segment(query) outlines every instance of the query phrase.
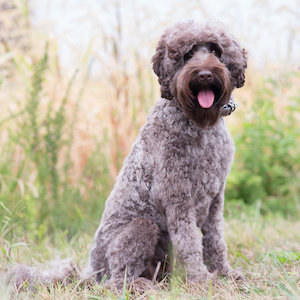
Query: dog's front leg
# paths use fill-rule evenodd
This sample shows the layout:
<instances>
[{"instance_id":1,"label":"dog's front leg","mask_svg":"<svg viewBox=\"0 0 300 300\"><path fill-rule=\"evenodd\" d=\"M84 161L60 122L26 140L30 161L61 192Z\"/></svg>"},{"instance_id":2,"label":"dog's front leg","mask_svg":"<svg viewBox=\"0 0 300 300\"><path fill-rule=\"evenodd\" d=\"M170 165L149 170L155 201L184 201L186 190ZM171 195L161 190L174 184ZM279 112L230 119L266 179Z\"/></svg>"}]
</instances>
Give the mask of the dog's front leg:
<instances>
[{"instance_id":1,"label":"dog's front leg","mask_svg":"<svg viewBox=\"0 0 300 300\"><path fill-rule=\"evenodd\" d=\"M237 280L242 280L243 276L240 272L232 268L229 264L227 258L227 249L224 237L223 228L223 217L224 195L224 188L222 188L220 192L213 200L210 207L208 216L206 220L201 229L203 234L203 257L204 261L208 268L210 272L217 272L219 275L231 277Z\"/></svg>"},{"instance_id":2,"label":"dog's front leg","mask_svg":"<svg viewBox=\"0 0 300 300\"><path fill-rule=\"evenodd\" d=\"M213 276L208 272L207 268L203 262L202 247L200 232L199 228L197 226L194 208L189 208L184 195L178 195L173 194L171 200L166 207L166 212L167 224L171 240L176 253L183 262L186 268L188 281L193 282L200 282L211 278Z\"/></svg>"}]
</instances>

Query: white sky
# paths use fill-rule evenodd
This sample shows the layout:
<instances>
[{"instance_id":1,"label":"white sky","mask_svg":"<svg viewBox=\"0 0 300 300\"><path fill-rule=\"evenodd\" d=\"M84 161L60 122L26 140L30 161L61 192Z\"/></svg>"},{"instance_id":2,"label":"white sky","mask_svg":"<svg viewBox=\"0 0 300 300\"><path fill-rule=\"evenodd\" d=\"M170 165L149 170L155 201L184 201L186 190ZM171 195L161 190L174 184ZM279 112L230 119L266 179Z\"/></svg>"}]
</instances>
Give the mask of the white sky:
<instances>
[{"instance_id":1,"label":"white sky","mask_svg":"<svg viewBox=\"0 0 300 300\"><path fill-rule=\"evenodd\" d=\"M237 36L243 46L249 51L251 59L260 67L269 62L279 62L299 65L300 59L300 0L201 0L90 0L32 0L34 15L34 24L42 31L58 39L58 47L61 60L64 65L74 64L74 61L84 54L88 45L92 42L92 52L101 56L103 44L102 33L107 37L116 35L116 15L115 4L120 2L120 12L122 23L122 38L120 42L125 49L138 49L141 55L149 58L149 63L154 50L155 44L165 27L175 22L193 19L202 21L211 20L221 21Z\"/></svg>"}]
</instances>

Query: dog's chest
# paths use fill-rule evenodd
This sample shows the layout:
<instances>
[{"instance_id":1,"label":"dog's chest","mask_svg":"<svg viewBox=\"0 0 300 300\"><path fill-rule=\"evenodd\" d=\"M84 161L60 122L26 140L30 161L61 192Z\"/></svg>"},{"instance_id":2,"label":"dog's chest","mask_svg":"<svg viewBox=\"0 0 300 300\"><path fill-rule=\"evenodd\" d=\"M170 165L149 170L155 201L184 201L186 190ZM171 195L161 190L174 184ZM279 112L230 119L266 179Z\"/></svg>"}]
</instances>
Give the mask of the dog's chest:
<instances>
[{"instance_id":1,"label":"dog's chest","mask_svg":"<svg viewBox=\"0 0 300 300\"><path fill-rule=\"evenodd\" d=\"M221 192L223 192L223 188L232 163L234 152L234 144L225 126L221 126L216 130L205 131L199 138L198 143L191 143L190 150L187 146L187 155L191 156L194 163L190 171L193 179L192 198L194 202L195 207L198 218L198 223L202 223L206 217L212 200Z\"/></svg>"},{"instance_id":2,"label":"dog's chest","mask_svg":"<svg viewBox=\"0 0 300 300\"><path fill-rule=\"evenodd\" d=\"M182 131L173 135L169 131L168 142L160 149L163 149L161 157L166 159L159 162L169 170L169 177L176 178L177 184L172 185L175 194L178 188L185 189L184 194L190 196L185 199L181 199L186 203L181 204L187 209L192 207L196 210L197 220L197 224L202 224L205 220L207 216L211 202L222 190L233 159L234 149L233 142L225 126L222 120L213 128L208 130L200 130L194 131L190 128L181 127ZM160 208L160 199L164 193L164 189L157 188L154 196L156 207ZM174 165L180 166L180 168L175 168L176 172L174 175ZM161 177L161 172L157 174ZM156 182L161 182L157 179Z\"/></svg>"},{"instance_id":3,"label":"dog's chest","mask_svg":"<svg viewBox=\"0 0 300 300\"><path fill-rule=\"evenodd\" d=\"M201 193L208 194L212 196L218 192L228 173L233 159L234 148L232 140L226 129L220 132L218 131L208 131L199 138L199 144L195 143L191 148L190 154L193 158L194 166L191 171L197 180L194 181L194 190Z\"/></svg>"}]
</instances>

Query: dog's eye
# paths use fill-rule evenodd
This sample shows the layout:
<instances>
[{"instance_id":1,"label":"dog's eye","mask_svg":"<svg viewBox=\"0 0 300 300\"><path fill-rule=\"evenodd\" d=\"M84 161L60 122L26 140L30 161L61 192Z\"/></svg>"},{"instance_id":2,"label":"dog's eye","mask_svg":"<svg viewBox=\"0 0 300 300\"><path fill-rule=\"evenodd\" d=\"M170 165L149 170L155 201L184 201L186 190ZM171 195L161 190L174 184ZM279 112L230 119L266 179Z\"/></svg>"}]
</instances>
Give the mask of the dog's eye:
<instances>
[{"instance_id":1,"label":"dog's eye","mask_svg":"<svg viewBox=\"0 0 300 300\"><path fill-rule=\"evenodd\" d=\"M183 60L184 58L184 62L186 62L193 57L194 53L197 51L198 47L197 45L194 45L190 51L184 55Z\"/></svg>"},{"instance_id":2,"label":"dog's eye","mask_svg":"<svg viewBox=\"0 0 300 300\"><path fill-rule=\"evenodd\" d=\"M184 60L184 62L186 62L193 57L193 53L194 55L193 51L189 51L189 52L185 54L183 58Z\"/></svg>"},{"instance_id":3,"label":"dog's eye","mask_svg":"<svg viewBox=\"0 0 300 300\"><path fill-rule=\"evenodd\" d=\"M221 52L220 50L214 47L211 48L211 53L215 55L216 57L220 58L222 53Z\"/></svg>"}]
</instances>

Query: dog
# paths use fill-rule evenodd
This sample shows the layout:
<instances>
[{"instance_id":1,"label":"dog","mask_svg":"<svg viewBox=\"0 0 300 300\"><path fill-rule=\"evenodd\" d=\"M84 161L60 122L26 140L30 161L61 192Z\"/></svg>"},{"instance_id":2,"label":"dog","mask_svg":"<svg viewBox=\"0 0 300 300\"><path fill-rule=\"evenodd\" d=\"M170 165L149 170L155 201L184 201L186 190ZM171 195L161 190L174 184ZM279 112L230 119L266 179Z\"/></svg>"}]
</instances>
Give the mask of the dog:
<instances>
[{"instance_id":1,"label":"dog","mask_svg":"<svg viewBox=\"0 0 300 300\"><path fill-rule=\"evenodd\" d=\"M242 275L230 267L227 260L227 252L223 232L223 212L225 183L233 159L234 145L220 114L223 107L229 103L233 89L244 86L247 63L246 52L233 37L222 28L215 25L201 25L195 22L189 22L176 25L166 30L162 36L152 60L153 68L161 87L161 97L149 114L145 125L141 130L117 178L116 183L107 201L101 222L96 234L90 254L90 269L96 273L99 282L106 274L114 285L119 286L123 284L125 272L129 281L133 281L141 277L151 280L158 270L157 278L161 279L163 265L168 252L169 245L172 244L179 259L184 263L189 281L195 282L210 278L212 272L241 279ZM201 240L200 228L204 236Z\"/></svg>"},{"instance_id":2,"label":"dog","mask_svg":"<svg viewBox=\"0 0 300 300\"><path fill-rule=\"evenodd\" d=\"M223 116L232 110L231 102L233 89L244 86L247 63L247 54L234 37L226 31L222 25L210 24L202 24L192 21L174 25L165 31L160 40L152 60L154 72L158 77L161 89L161 97L152 109L120 171L113 189L107 200L102 218L91 248L88 267L85 273L93 274L99 283L106 276L109 284L122 289L125 274L128 283L150 284L154 279L159 281L170 272L169 247L173 246L174 252L185 268L188 282L202 282L212 278L213 273L242 280L243 275L229 265L227 258L227 250L223 232L223 212L225 183L233 160L234 144L225 126ZM67 263L68 268L63 264L65 271L61 273L61 280L75 268ZM35 278L36 282L40 275L36 272ZM20 267L14 273L22 273ZM20 282L26 278L21 276Z\"/></svg>"}]
</instances>

